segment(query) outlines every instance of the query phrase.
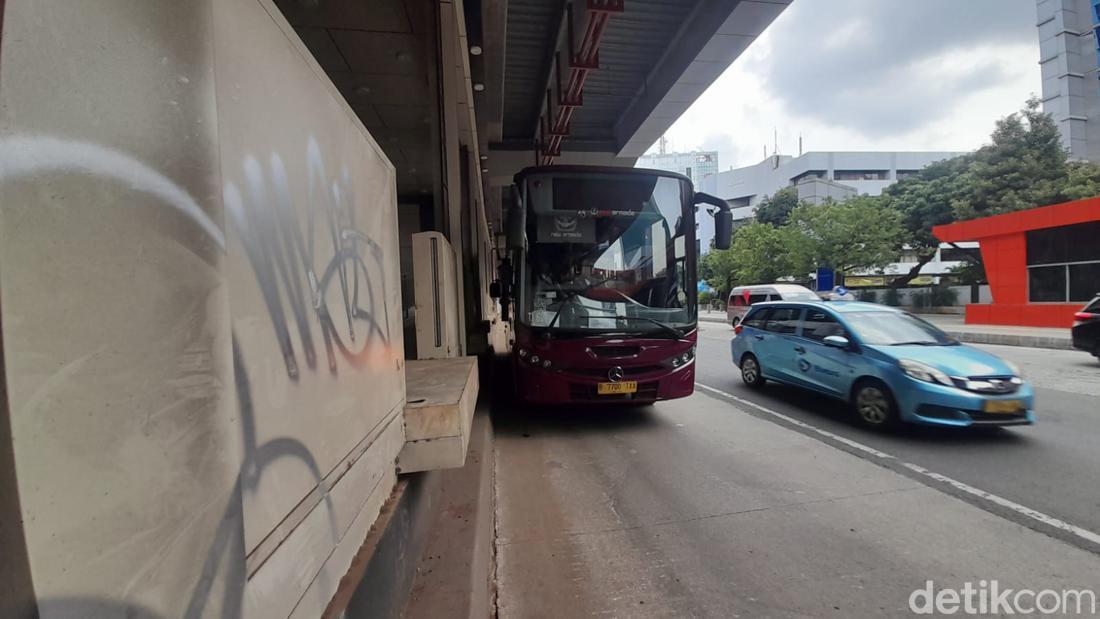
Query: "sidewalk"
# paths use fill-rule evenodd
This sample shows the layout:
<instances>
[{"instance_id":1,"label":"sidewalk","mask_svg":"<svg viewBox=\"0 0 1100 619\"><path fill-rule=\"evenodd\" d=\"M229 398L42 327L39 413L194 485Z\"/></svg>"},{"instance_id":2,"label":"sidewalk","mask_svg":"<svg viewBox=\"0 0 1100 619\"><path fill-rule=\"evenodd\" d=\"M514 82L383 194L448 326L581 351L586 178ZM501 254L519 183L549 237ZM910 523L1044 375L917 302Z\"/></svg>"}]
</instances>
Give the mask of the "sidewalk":
<instances>
[{"instance_id":1,"label":"sidewalk","mask_svg":"<svg viewBox=\"0 0 1100 619\"><path fill-rule=\"evenodd\" d=\"M1073 350L1069 329L965 324L963 315L921 314L922 318L934 324L959 341L971 343L1003 345L1064 350ZM700 309L699 321L727 323L726 313Z\"/></svg>"}]
</instances>

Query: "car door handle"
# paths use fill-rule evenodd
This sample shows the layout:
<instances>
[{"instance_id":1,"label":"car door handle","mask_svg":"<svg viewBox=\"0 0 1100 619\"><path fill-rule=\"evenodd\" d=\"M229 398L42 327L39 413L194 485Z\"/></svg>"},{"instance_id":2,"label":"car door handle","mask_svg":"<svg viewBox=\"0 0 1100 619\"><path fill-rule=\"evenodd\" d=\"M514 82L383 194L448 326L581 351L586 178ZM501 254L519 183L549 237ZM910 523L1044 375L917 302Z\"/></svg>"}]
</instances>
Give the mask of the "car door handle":
<instances>
[{"instance_id":1,"label":"car door handle","mask_svg":"<svg viewBox=\"0 0 1100 619\"><path fill-rule=\"evenodd\" d=\"M798 345L794 347L795 351L800 354L804 354L807 350L805 348L799 345Z\"/></svg>"},{"instance_id":2,"label":"car door handle","mask_svg":"<svg viewBox=\"0 0 1100 619\"><path fill-rule=\"evenodd\" d=\"M758 335L754 335L755 339L760 340L764 340L765 338L765 336L757 334Z\"/></svg>"}]
</instances>

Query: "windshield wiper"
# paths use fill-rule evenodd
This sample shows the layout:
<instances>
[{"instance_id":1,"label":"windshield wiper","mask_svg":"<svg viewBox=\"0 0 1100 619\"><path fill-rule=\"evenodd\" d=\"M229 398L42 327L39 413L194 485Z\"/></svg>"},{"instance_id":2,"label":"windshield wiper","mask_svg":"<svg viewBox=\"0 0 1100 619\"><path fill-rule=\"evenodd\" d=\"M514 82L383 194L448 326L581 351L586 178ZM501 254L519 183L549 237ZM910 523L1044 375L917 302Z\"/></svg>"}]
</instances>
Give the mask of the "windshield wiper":
<instances>
[{"instance_id":1,"label":"windshield wiper","mask_svg":"<svg viewBox=\"0 0 1100 619\"><path fill-rule=\"evenodd\" d=\"M890 343L891 346L913 345L928 346L937 346L944 345L943 343L936 341L908 341L902 342Z\"/></svg>"},{"instance_id":2,"label":"windshield wiper","mask_svg":"<svg viewBox=\"0 0 1100 619\"><path fill-rule=\"evenodd\" d=\"M637 316L616 316L616 318L628 320L640 320L652 323L673 336L677 339L681 339L684 337L684 333L680 330L668 324L652 318Z\"/></svg>"},{"instance_id":3,"label":"windshield wiper","mask_svg":"<svg viewBox=\"0 0 1100 619\"><path fill-rule=\"evenodd\" d=\"M568 293L560 303L559 307L546 327L544 333L548 339L551 331L565 307L577 297L583 293L586 289L581 289ZM588 309L596 309L594 308L585 308Z\"/></svg>"},{"instance_id":4,"label":"windshield wiper","mask_svg":"<svg viewBox=\"0 0 1100 619\"><path fill-rule=\"evenodd\" d=\"M681 339L685 336L682 331L668 324L655 319L639 316L626 316L614 314L613 318L617 320L639 320L651 323L659 327L663 331L667 332L677 339ZM548 324L543 332L546 338L551 337L551 331L561 313L567 304L580 295L584 291L575 291L570 293L563 299L559 308ZM587 311L601 312L608 313L614 313L614 310L610 310L602 308L588 307L583 307Z\"/></svg>"},{"instance_id":5,"label":"windshield wiper","mask_svg":"<svg viewBox=\"0 0 1100 619\"><path fill-rule=\"evenodd\" d=\"M665 331L671 334L677 339L683 339L684 333L675 327L655 319L639 316L627 316L615 314L614 317L617 320L621 319L626 320L642 320L656 325ZM614 312L614 310L609 310L602 308L585 308L595 311Z\"/></svg>"}]
</instances>

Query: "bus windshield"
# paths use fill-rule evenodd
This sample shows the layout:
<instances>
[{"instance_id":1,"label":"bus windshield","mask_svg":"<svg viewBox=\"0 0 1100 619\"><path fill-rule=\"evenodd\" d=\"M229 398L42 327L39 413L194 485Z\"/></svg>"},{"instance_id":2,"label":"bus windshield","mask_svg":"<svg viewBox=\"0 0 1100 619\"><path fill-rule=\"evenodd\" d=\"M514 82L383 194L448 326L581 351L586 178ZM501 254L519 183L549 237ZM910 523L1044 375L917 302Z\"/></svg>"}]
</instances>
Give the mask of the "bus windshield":
<instances>
[{"instance_id":1,"label":"bus windshield","mask_svg":"<svg viewBox=\"0 0 1100 619\"><path fill-rule=\"evenodd\" d=\"M654 332L676 333L696 321L694 266L694 236L693 209L687 207L691 186L676 177L637 173L556 173L527 177L527 229L528 247L521 272L521 321L532 327L567 331Z\"/></svg>"}]
</instances>

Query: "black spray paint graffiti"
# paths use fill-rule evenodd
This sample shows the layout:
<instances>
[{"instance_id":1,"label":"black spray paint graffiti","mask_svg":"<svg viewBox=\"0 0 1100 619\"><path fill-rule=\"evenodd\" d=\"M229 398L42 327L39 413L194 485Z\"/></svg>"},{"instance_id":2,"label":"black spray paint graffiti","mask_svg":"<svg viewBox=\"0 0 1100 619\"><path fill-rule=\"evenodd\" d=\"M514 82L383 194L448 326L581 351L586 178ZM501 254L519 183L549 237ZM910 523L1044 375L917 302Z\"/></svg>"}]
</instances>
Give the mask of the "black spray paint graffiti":
<instances>
[{"instance_id":1,"label":"black spray paint graffiti","mask_svg":"<svg viewBox=\"0 0 1100 619\"><path fill-rule=\"evenodd\" d=\"M232 182L224 187L225 208L244 246L270 314L289 377L297 380L300 370L284 301L289 306L308 368L317 368L314 338L308 314L310 309L317 314L330 373L337 373L337 354L354 367L363 366L376 343L389 347L389 321L384 272L385 259L382 248L366 234L356 228L354 204L349 172L345 166L337 180L329 182L316 140L311 138L307 146L308 198L302 209L306 222L304 235L297 210L292 202L287 172L279 154L271 154L266 172L256 158L246 157L244 168L247 199ZM327 262L318 262L318 235L329 250ZM336 316L329 305L336 300ZM373 280L382 282L377 291Z\"/></svg>"},{"instance_id":2,"label":"black spray paint graffiti","mask_svg":"<svg viewBox=\"0 0 1100 619\"><path fill-rule=\"evenodd\" d=\"M311 138L307 148L309 183L306 235L302 234L290 195L286 171L279 155L270 156L271 194L261 167L253 158L245 161L248 203L233 184L224 188L225 204L254 270L277 335L290 377L297 378L299 369L282 300L284 293L293 315L308 368L316 367L316 355L305 298L318 316L331 372L336 373L337 352L356 368L363 364L374 343L389 344L382 248L355 227L353 198L345 188L352 186L345 168L338 182L328 182L317 142ZM238 619L243 613L246 575L242 493L256 490L265 470L275 459L292 458L308 469L315 482L322 483L322 471L304 443L289 436L258 443L251 392L244 356L233 334L233 365L244 446L243 461L183 616L202 617L212 596L221 589L221 618ZM194 223L223 252L227 244L222 230L186 190L151 167L129 155L101 145L46 136L30 135L0 139L0 182L52 174L73 174L113 179L168 206ZM119 616L159 619L155 613L124 600L87 597L39 599L39 613L52 615ZM319 277L313 267L316 255L315 230L319 219L333 250ZM328 513L330 541L335 544L339 536L331 499L326 495L322 502ZM333 317L326 294L337 283L342 321ZM372 274L383 282L377 294L372 284ZM380 304L382 322L375 319Z\"/></svg>"}]
</instances>

